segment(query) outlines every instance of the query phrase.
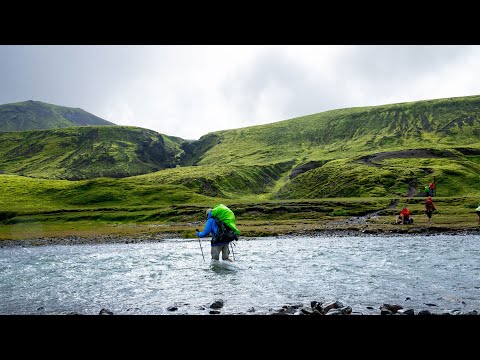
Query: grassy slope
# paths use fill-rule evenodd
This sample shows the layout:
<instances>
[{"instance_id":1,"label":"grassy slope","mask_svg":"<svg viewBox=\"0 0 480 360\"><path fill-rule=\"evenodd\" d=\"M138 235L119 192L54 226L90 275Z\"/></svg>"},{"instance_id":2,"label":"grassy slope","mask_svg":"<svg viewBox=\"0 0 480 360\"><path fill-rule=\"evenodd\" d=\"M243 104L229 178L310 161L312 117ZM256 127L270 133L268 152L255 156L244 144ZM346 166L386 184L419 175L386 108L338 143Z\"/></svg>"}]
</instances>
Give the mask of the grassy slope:
<instances>
[{"instance_id":1,"label":"grassy slope","mask_svg":"<svg viewBox=\"0 0 480 360\"><path fill-rule=\"evenodd\" d=\"M171 160L181 152L179 141L149 130L134 127L114 126L91 126L35 131L0 133L0 170L5 173L17 174L41 178L78 180L99 177L124 177L156 171L163 168L174 166Z\"/></svg>"},{"instance_id":2,"label":"grassy slope","mask_svg":"<svg viewBox=\"0 0 480 360\"><path fill-rule=\"evenodd\" d=\"M195 143L142 129L122 127L81 128L1 134L0 171L27 172L31 175L59 178L73 173L79 177L90 177L94 174L106 176L112 168L108 155L119 163L115 173L134 174L138 166L144 166L139 172L151 172L158 164L152 165L149 149L162 142L169 159L182 162L183 166L121 179L98 179L76 182L32 179L16 176L0 175L0 222L7 224L41 222L52 223L66 221L120 222L183 221L190 219L203 220L202 211L204 207L220 202L233 206L246 229L276 220L286 222L291 218L321 223L331 216L339 217L357 215L384 208L395 198L403 198L411 186L421 188L436 176L439 195L452 198L441 199L446 222L453 221L461 225L480 201L480 190L477 184L480 165L480 124L477 112L480 107L480 96L373 107L335 110L271 124L208 134ZM436 150L438 155L430 158L386 158L371 165L360 160L362 156L383 152L419 148ZM315 160L316 166L291 179L290 174L294 169ZM411 198L413 211L419 214L422 207L421 198ZM144 160L138 161L138 144L143 141ZM472 149L473 153L452 150L449 157L441 149ZM88 164L81 172L80 164ZM399 209L391 209L391 217ZM350 197L366 197L359 200Z\"/></svg>"},{"instance_id":3,"label":"grassy slope","mask_svg":"<svg viewBox=\"0 0 480 360\"><path fill-rule=\"evenodd\" d=\"M22 102L0 105L0 132L50 129L77 126L85 126L94 125L98 126L105 125L116 125L100 118L81 109L65 107L46 103L38 101L26 101Z\"/></svg>"},{"instance_id":4,"label":"grassy slope","mask_svg":"<svg viewBox=\"0 0 480 360\"><path fill-rule=\"evenodd\" d=\"M376 168L358 161L359 157L380 152L419 148L446 149L458 147L480 149L480 123L477 111L480 107L480 96L446 99L370 107L335 110L270 124L207 134L198 141L188 141L159 134L149 130L121 127L84 128L1 134L0 171L44 178L82 179L102 176L121 177L154 172L160 169L180 165L175 171L155 174L158 182L191 185L203 195L233 198L250 198L254 196L273 199L314 198L344 196L384 196L390 194L405 194L411 186L420 188L436 175L438 181L449 181L462 191L473 186L473 174L478 171L478 163L475 156L462 156L461 160L441 157L442 170L434 160L420 166L420 159L406 161L396 165L388 161L380 162ZM292 171L314 161L319 165L291 179ZM211 167L207 171L189 165ZM253 176L246 175L247 168ZM214 176L219 170L222 176Z\"/></svg>"},{"instance_id":5,"label":"grassy slope","mask_svg":"<svg viewBox=\"0 0 480 360\"><path fill-rule=\"evenodd\" d=\"M198 159L197 163L201 165L237 163L252 164L271 163L275 161L287 161L295 159L300 163L310 160L327 160L352 157L386 150L390 151L408 148L422 148L428 143L440 148L456 147L460 145L478 147L480 143L480 96L397 104L373 107L355 108L335 110L283 121L276 123L213 133L218 137L217 144Z\"/></svg>"},{"instance_id":6,"label":"grassy slope","mask_svg":"<svg viewBox=\"0 0 480 360\"><path fill-rule=\"evenodd\" d=\"M389 194L405 194L410 185L422 187L436 176L438 181L455 183L455 191L480 191L474 185L474 175L478 170L478 159L474 156L463 156L460 160L439 156L440 161L429 161L427 165L419 159L406 160L394 166L373 167L356 162L359 157L380 152L422 148L439 149L454 149L458 147L480 149L480 96L415 102L372 107L335 110L271 124L213 133L201 138L195 147L207 149L204 153L200 152L192 162L201 165L227 164L244 165L262 165L291 161L293 168L314 160L325 166L313 169L290 181L288 172L281 174L280 179L283 185L277 184L278 193L272 193L272 198L310 198L344 196L383 196Z\"/></svg>"}]
</instances>

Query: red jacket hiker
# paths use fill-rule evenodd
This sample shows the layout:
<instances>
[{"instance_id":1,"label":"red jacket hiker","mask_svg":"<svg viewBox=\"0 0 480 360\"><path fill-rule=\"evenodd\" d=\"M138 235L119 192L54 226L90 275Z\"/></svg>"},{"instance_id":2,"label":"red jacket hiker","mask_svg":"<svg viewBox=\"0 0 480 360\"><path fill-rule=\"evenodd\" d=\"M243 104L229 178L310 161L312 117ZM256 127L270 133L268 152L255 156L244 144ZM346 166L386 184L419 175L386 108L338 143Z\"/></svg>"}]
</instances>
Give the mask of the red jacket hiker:
<instances>
[{"instance_id":1,"label":"red jacket hiker","mask_svg":"<svg viewBox=\"0 0 480 360\"><path fill-rule=\"evenodd\" d=\"M428 218L428 224L432 223L431 222L431 218L434 210L436 210L436 209L432 201L430 195L425 202L426 214Z\"/></svg>"},{"instance_id":2,"label":"red jacket hiker","mask_svg":"<svg viewBox=\"0 0 480 360\"><path fill-rule=\"evenodd\" d=\"M411 214L409 210L404 206L402 209L402 210L399 215L399 220L404 224L409 224L413 222L411 218Z\"/></svg>"}]
</instances>

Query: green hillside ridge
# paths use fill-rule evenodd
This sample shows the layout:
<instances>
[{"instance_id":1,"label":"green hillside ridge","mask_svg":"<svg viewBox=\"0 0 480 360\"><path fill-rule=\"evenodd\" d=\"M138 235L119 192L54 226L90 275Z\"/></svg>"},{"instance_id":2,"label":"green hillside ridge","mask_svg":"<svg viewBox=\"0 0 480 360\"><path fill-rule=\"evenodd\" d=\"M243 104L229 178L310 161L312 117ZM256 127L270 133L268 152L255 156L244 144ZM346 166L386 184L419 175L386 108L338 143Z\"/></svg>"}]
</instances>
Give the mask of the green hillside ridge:
<instances>
[{"instance_id":1,"label":"green hillside ridge","mask_svg":"<svg viewBox=\"0 0 480 360\"><path fill-rule=\"evenodd\" d=\"M20 131L31 130L39 130L61 128L76 126L89 126L93 125L98 126L116 125L81 109L61 106L31 100L29 101L0 105L0 132Z\"/></svg>"},{"instance_id":2,"label":"green hillside ridge","mask_svg":"<svg viewBox=\"0 0 480 360\"><path fill-rule=\"evenodd\" d=\"M334 110L270 124L210 133L202 137L197 141L184 146L183 165L220 166L265 166L280 163L291 163L293 168L277 175L278 179L270 194L263 194L264 198L290 199L347 196L385 196L391 194L407 195L414 188L420 190L436 176L440 182L456 183L447 192L451 194L468 194L479 191L475 185L475 176L478 172L478 160L480 153L480 95L388 105ZM360 159L380 153L392 153L391 158L405 159L395 165L388 160L378 162L374 168ZM414 156L397 153L405 150L415 150ZM238 191L235 197L243 197Z\"/></svg>"},{"instance_id":3,"label":"green hillside ridge","mask_svg":"<svg viewBox=\"0 0 480 360\"><path fill-rule=\"evenodd\" d=\"M189 141L140 128L120 126L73 127L61 129L0 133L0 172L39 178L76 180L103 177L124 178L115 184L122 184L126 198L130 183L132 190L147 184L154 186L171 186L186 189L203 198L214 198L220 201L274 201L347 197L405 197L420 196L424 186L436 178L439 192L444 196L475 196L480 194L480 189L476 185L480 168L480 96L463 97L334 110L282 121L276 123L210 133L195 141ZM125 201L120 197L105 197L90 201L122 207ZM62 195L61 189L56 192L58 197L67 199L70 195ZM101 182L91 182L90 187L100 186ZM81 187L74 191L85 191Z\"/></svg>"},{"instance_id":4,"label":"green hillside ridge","mask_svg":"<svg viewBox=\"0 0 480 360\"><path fill-rule=\"evenodd\" d=\"M0 133L0 172L49 179L64 179L75 180L102 177L124 177L147 173L174 166L174 159L182 153L178 139L168 137L153 131L136 127L118 126L87 126L37 131L31 131Z\"/></svg>"},{"instance_id":5,"label":"green hillside ridge","mask_svg":"<svg viewBox=\"0 0 480 360\"><path fill-rule=\"evenodd\" d=\"M427 223L423 216L424 186L435 179L437 186L436 206L441 210L433 217L440 231L476 227L475 210L480 200L478 177L480 170L480 95L369 107L334 110L269 124L209 133L194 141L161 134L151 130L125 126L80 126L41 130L0 132L0 239L37 237L43 233L51 236L149 233L172 231L188 238L204 219L204 208L222 203L232 208L238 216L237 225L244 236L298 233L341 226L347 229L366 231L368 222L361 225L350 224L348 217L380 212L377 224L383 232L396 228L389 222L405 203L409 205L418 225Z\"/></svg>"},{"instance_id":6,"label":"green hillside ridge","mask_svg":"<svg viewBox=\"0 0 480 360\"><path fill-rule=\"evenodd\" d=\"M447 148L461 146L478 147L480 143L480 96L462 97L378 106L334 110L264 125L253 126L240 129L223 131L208 134L192 145L190 152L196 154L193 164L201 165L238 163L249 164L271 163L273 159L277 161L288 161L295 159L300 163L310 160L329 160L350 157L384 151L402 150L406 148L421 148L432 146L439 148ZM204 151L195 153L195 148L204 148Z\"/></svg>"}]
</instances>

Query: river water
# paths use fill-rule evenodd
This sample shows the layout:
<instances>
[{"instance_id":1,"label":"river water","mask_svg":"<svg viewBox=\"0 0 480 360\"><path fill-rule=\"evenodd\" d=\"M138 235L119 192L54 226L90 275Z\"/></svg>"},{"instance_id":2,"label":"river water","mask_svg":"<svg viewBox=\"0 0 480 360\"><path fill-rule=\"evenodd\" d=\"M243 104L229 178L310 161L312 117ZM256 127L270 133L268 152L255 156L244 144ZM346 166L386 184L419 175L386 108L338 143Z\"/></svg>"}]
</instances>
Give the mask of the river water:
<instances>
[{"instance_id":1,"label":"river water","mask_svg":"<svg viewBox=\"0 0 480 360\"><path fill-rule=\"evenodd\" d=\"M437 313L457 309L463 311L480 310L480 235L463 235L407 236L275 237L240 239L234 247L235 264L210 261L210 241L202 241L202 250L197 239L169 239L151 243L82 245L59 245L32 247L10 247L0 249L0 314L98 314L103 307L117 314L209 314L211 304L219 298L225 303L220 314L269 314L287 304L303 304L308 307L311 301L339 300L352 308L354 312L366 314L380 314L379 308L383 303L396 304L418 311L424 309Z\"/></svg>"}]
</instances>

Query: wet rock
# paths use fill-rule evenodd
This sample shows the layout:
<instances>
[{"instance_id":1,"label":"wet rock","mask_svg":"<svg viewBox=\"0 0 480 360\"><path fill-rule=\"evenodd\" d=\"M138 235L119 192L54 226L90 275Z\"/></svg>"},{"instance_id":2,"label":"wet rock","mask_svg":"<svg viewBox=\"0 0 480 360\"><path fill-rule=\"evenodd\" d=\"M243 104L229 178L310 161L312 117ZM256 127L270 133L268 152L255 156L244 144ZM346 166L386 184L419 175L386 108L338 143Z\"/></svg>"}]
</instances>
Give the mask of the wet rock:
<instances>
[{"instance_id":1,"label":"wet rock","mask_svg":"<svg viewBox=\"0 0 480 360\"><path fill-rule=\"evenodd\" d=\"M344 307L343 307L339 309L342 313L344 315L348 315L352 313L352 308L350 306L346 306Z\"/></svg>"},{"instance_id":2,"label":"wet rock","mask_svg":"<svg viewBox=\"0 0 480 360\"><path fill-rule=\"evenodd\" d=\"M166 308L168 309L167 310L172 312L178 310L178 307L176 306L170 306Z\"/></svg>"},{"instance_id":3,"label":"wet rock","mask_svg":"<svg viewBox=\"0 0 480 360\"><path fill-rule=\"evenodd\" d=\"M252 307L248 309L247 312L252 313L256 311L254 307Z\"/></svg>"},{"instance_id":4,"label":"wet rock","mask_svg":"<svg viewBox=\"0 0 480 360\"><path fill-rule=\"evenodd\" d=\"M339 309L331 309L326 313L324 314L326 315L343 315L342 311Z\"/></svg>"},{"instance_id":5,"label":"wet rock","mask_svg":"<svg viewBox=\"0 0 480 360\"><path fill-rule=\"evenodd\" d=\"M432 315L432 314L429 310L423 309L425 310L421 310L416 314L419 315Z\"/></svg>"},{"instance_id":6,"label":"wet rock","mask_svg":"<svg viewBox=\"0 0 480 360\"><path fill-rule=\"evenodd\" d=\"M321 310L322 308L321 312L324 314L328 313L328 311L332 309L336 309L344 307L343 303L339 301L330 301L332 302L327 302L322 305Z\"/></svg>"},{"instance_id":7,"label":"wet rock","mask_svg":"<svg viewBox=\"0 0 480 360\"><path fill-rule=\"evenodd\" d=\"M210 306L210 308L217 309L222 308L224 305L224 301L221 299L217 299L219 300L215 300Z\"/></svg>"},{"instance_id":8,"label":"wet rock","mask_svg":"<svg viewBox=\"0 0 480 360\"><path fill-rule=\"evenodd\" d=\"M312 315L313 311L312 309L304 308L302 308L301 311L306 315Z\"/></svg>"},{"instance_id":9,"label":"wet rock","mask_svg":"<svg viewBox=\"0 0 480 360\"><path fill-rule=\"evenodd\" d=\"M465 312L461 312L460 315L478 315L478 312L476 310L472 310L472 311Z\"/></svg>"},{"instance_id":10,"label":"wet rock","mask_svg":"<svg viewBox=\"0 0 480 360\"><path fill-rule=\"evenodd\" d=\"M287 304L286 306L296 309L302 308L303 306L303 304L302 303L299 303L295 304Z\"/></svg>"},{"instance_id":11,"label":"wet rock","mask_svg":"<svg viewBox=\"0 0 480 360\"><path fill-rule=\"evenodd\" d=\"M446 314L445 312L444 314L453 315L458 315L462 312L461 311L460 309L450 309L452 310L447 310Z\"/></svg>"},{"instance_id":12,"label":"wet rock","mask_svg":"<svg viewBox=\"0 0 480 360\"><path fill-rule=\"evenodd\" d=\"M113 315L113 312L108 309L103 308L99 313L99 315Z\"/></svg>"},{"instance_id":13,"label":"wet rock","mask_svg":"<svg viewBox=\"0 0 480 360\"><path fill-rule=\"evenodd\" d=\"M288 305L284 305L282 308L276 311L276 314L280 315L284 315L293 314L296 312L296 309Z\"/></svg>"},{"instance_id":14,"label":"wet rock","mask_svg":"<svg viewBox=\"0 0 480 360\"><path fill-rule=\"evenodd\" d=\"M412 309L399 309L397 312L397 314L402 315L414 315L414 310Z\"/></svg>"},{"instance_id":15,"label":"wet rock","mask_svg":"<svg viewBox=\"0 0 480 360\"><path fill-rule=\"evenodd\" d=\"M220 314L221 312L217 310L211 310L210 309L209 314Z\"/></svg>"},{"instance_id":16,"label":"wet rock","mask_svg":"<svg viewBox=\"0 0 480 360\"><path fill-rule=\"evenodd\" d=\"M394 314L399 310L404 308L400 305L396 304L383 304L380 308L380 310L388 310L392 312Z\"/></svg>"},{"instance_id":17,"label":"wet rock","mask_svg":"<svg viewBox=\"0 0 480 360\"><path fill-rule=\"evenodd\" d=\"M424 305L431 306L439 306L437 304L429 303L424 303Z\"/></svg>"},{"instance_id":18,"label":"wet rock","mask_svg":"<svg viewBox=\"0 0 480 360\"><path fill-rule=\"evenodd\" d=\"M317 305L321 306L322 304L322 302L314 301L313 301L311 303L311 308L314 309L318 306Z\"/></svg>"}]
</instances>

